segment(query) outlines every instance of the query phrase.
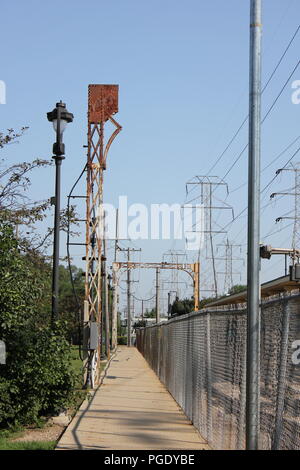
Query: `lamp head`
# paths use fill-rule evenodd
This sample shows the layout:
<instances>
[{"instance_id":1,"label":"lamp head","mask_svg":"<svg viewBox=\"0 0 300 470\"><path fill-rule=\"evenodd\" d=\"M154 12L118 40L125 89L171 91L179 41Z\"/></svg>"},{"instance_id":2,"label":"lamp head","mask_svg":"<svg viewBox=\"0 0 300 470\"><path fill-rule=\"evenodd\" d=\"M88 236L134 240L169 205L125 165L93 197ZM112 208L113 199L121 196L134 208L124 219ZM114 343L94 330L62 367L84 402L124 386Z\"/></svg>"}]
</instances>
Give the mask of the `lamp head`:
<instances>
[{"instance_id":1,"label":"lamp head","mask_svg":"<svg viewBox=\"0 0 300 470\"><path fill-rule=\"evenodd\" d=\"M47 117L48 121L52 122L55 131L57 135L57 140L53 147L53 152L57 157L65 154L65 148L62 142L62 137L63 133L66 128L68 123L72 122L74 117L72 113L68 112L65 104L61 101L58 103L56 103L56 107L51 111L47 113Z\"/></svg>"}]
</instances>

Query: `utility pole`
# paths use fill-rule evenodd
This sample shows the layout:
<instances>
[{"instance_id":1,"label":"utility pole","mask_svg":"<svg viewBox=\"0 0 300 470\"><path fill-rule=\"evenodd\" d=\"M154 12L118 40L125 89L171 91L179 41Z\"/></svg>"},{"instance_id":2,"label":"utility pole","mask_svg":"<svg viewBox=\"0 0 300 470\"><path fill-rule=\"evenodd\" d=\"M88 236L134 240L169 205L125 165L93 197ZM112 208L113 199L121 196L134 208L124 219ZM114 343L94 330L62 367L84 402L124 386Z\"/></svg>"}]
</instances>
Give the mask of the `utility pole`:
<instances>
[{"instance_id":1,"label":"utility pole","mask_svg":"<svg viewBox=\"0 0 300 470\"><path fill-rule=\"evenodd\" d=\"M115 263L117 260L118 243L118 209L116 209L116 218L115 235L115 243L114 258Z\"/></svg>"},{"instance_id":2,"label":"utility pole","mask_svg":"<svg viewBox=\"0 0 300 470\"><path fill-rule=\"evenodd\" d=\"M259 446L260 421L259 417L260 411L260 162L261 140L261 32L262 28L261 7L261 0L250 0L250 70L249 93L249 147L248 170L248 244L247 277L248 290L247 295L247 355L246 398L246 450L257 450Z\"/></svg>"},{"instance_id":3,"label":"utility pole","mask_svg":"<svg viewBox=\"0 0 300 470\"><path fill-rule=\"evenodd\" d=\"M105 315L105 344L106 356L109 361L110 357L110 321L109 317L108 286L108 277L106 259L106 240L104 236L103 241L103 250L104 254L103 259L103 276L102 278L104 282L104 303L105 311L104 309Z\"/></svg>"},{"instance_id":4,"label":"utility pole","mask_svg":"<svg viewBox=\"0 0 300 470\"><path fill-rule=\"evenodd\" d=\"M131 347L131 315L131 283L136 281L132 281L131 278L129 264L130 266L130 252L139 252L142 250L140 249L129 248L123 249L118 247L117 249L120 251L125 251L127 254L127 262L128 266L127 271L127 347ZM116 264L118 263L114 263L114 267Z\"/></svg>"},{"instance_id":5,"label":"utility pole","mask_svg":"<svg viewBox=\"0 0 300 470\"><path fill-rule=\"evenodd\" d=\"M144 302L150 301L151 300L155 297L157 296L155 295L150 298L146 299L142 299L138 298L133 295L132 294L132 298L138 301L141 301L142 304L141 309L141 313L142 321L144 321Z\"/></svg>"},{"instance_id":6,"label":"utility pole","mask_svg":"<svg viewBox=\"0 0 300 470\"><path fill-rule=\"evenodd\" d=\"M117 345L117 333L118 311L118 281L117 274L113 268L112 277L112 284L113 294L112 317L112 348L113 352L116 349ZM115 237L115 241L114 262L118 261L117 260L118 242L118 208L116 211L116 218Z\"/></svg>"},{"instance_id":7,"label":"utility pole","mask_svg":"<svg viewBox=\"0 0 300 470\"><path fill-rule=\"evenodd\" d=\"M159 323L160 321L160 297L160 269L158 268L156 268L156 323Z\"/></svg>"},{"instance_id":8,"label":"utility pole","mask_svg":"<svg viewBox=\"0 0 300 470\"><path fill-rule=\"evenodd\" d=\"M131 293L130 288L131 278L130 276L131 272L129 268L127 271L127 346L131 348L131 318L130 299ZM128 264L130 261L130 250L128 247L127 252L127 258Z\"/></svg>"}]
</instances>

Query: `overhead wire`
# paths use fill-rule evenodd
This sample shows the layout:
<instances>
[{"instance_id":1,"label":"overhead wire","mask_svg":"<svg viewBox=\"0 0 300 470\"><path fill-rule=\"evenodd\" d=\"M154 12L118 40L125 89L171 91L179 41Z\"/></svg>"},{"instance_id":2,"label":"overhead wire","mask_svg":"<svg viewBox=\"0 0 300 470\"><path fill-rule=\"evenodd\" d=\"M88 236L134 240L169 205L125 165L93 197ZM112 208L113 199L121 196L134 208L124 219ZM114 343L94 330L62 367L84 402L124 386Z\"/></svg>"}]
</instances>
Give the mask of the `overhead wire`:
<instances>
[{"instance_id":1,"label":"overhead wire","mask_svg":"<svg viewBox=\"0 0 300 470\"><path fill-rule=\"evenodd\" d=\"M69 247L70 245L70 200L72 196L74 190L87 168L87 164L86 163L77 179L73 185L67 197L67 212L68 216L67 218L68 222L67 227L67 244L66 242L67 253L68 267L70 278L72 288L75 300L78 308L77 317L78 334L79 338L78 351L80 359L83 360L81 348L81 343L82 321L83 316L82 313L82 307L79 301L74 282L71 264L71 259Z\"/></svg>"},{"instance_id":2,"label":"overhead wire","mask_svg":"<svg viewBox=\"0 0 300 470\"><path fill-rule=\"evenodd\" d=\"M272 72L266 83L262 89L262 95L269 85L275 75L287 53L294 41L300 29L300 23L296 29L284 51ZM223 157L243 128L246 123L249 117L248 113L246 117L245 117L235 133L228 143L223 151L210 168L207 173L208 176L212 170L216 167L219 162ZM286 83L283 88L265 117L265 119L272 110L278 100L286 87ZM288 80L288 82L290 78L294 73L299 65L300 61L299 61L293 70ZM244 149L242 152L246 150Z\"/></svg>"}]
</instances>

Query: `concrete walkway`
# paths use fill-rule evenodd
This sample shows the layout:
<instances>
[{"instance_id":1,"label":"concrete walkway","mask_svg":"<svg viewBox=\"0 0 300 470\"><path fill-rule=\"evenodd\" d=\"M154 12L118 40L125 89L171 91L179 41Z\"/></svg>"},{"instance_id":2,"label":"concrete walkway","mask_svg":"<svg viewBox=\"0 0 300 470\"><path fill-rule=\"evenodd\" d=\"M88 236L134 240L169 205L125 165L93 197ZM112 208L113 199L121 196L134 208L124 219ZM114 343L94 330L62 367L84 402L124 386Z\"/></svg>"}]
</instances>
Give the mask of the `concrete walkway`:
<instances>
[{"instance_id":1,"label":"concrete walkway","mask_svg":"<svg viewBox=\"0 0 300 470\"><path fill-rule=\"evenodd\" d=\"M58 443L57 449L136 450L140 449L147 450L170 450L174 449L185 450L189 449L193 450L208 449L208 446L148 365L136 348L119 347L116 355L112 360L103 383L98 389L89 404L84 403Z\"/></svg>"}]
</instances>

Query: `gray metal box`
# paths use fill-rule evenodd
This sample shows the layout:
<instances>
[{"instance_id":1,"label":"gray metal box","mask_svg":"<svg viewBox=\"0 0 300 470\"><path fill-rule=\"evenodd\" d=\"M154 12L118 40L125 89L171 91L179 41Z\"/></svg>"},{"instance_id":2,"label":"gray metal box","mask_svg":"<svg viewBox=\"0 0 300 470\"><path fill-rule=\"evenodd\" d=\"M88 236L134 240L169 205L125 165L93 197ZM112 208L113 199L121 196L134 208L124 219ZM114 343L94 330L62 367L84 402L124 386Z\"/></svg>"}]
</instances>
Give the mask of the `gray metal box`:
<instances>
[{"instance_id":1,"label":"gray metal box","mask_svg":"<svg viewBox=\"0 0 300 470\"><path fill-rule=\"evenodd\" d=\"M6 347L4 341L0 340L0 364L6 364Z\"/></svg>"},{"instance_id":2,"label":"gray metal box","mask_svg":"<svg viewBox=\"0 0 300 470\"><path fill-rule=\"evenodd\" d=\"M293 281L300 281L300 264L295 264L294 266L290 266L290 280Z\"/></svg>"},{"instance_id":3,"label":"gray metal box","mask_svg":"<svg viewBox=\"0 0 300 470\"><path fill-rule=\"evenodd\" d=\"M99 341L99 327L97 322L90 322L90 335L89 348L90 350L94 350L98 349Z\"/></svg>"}]
</instances>

